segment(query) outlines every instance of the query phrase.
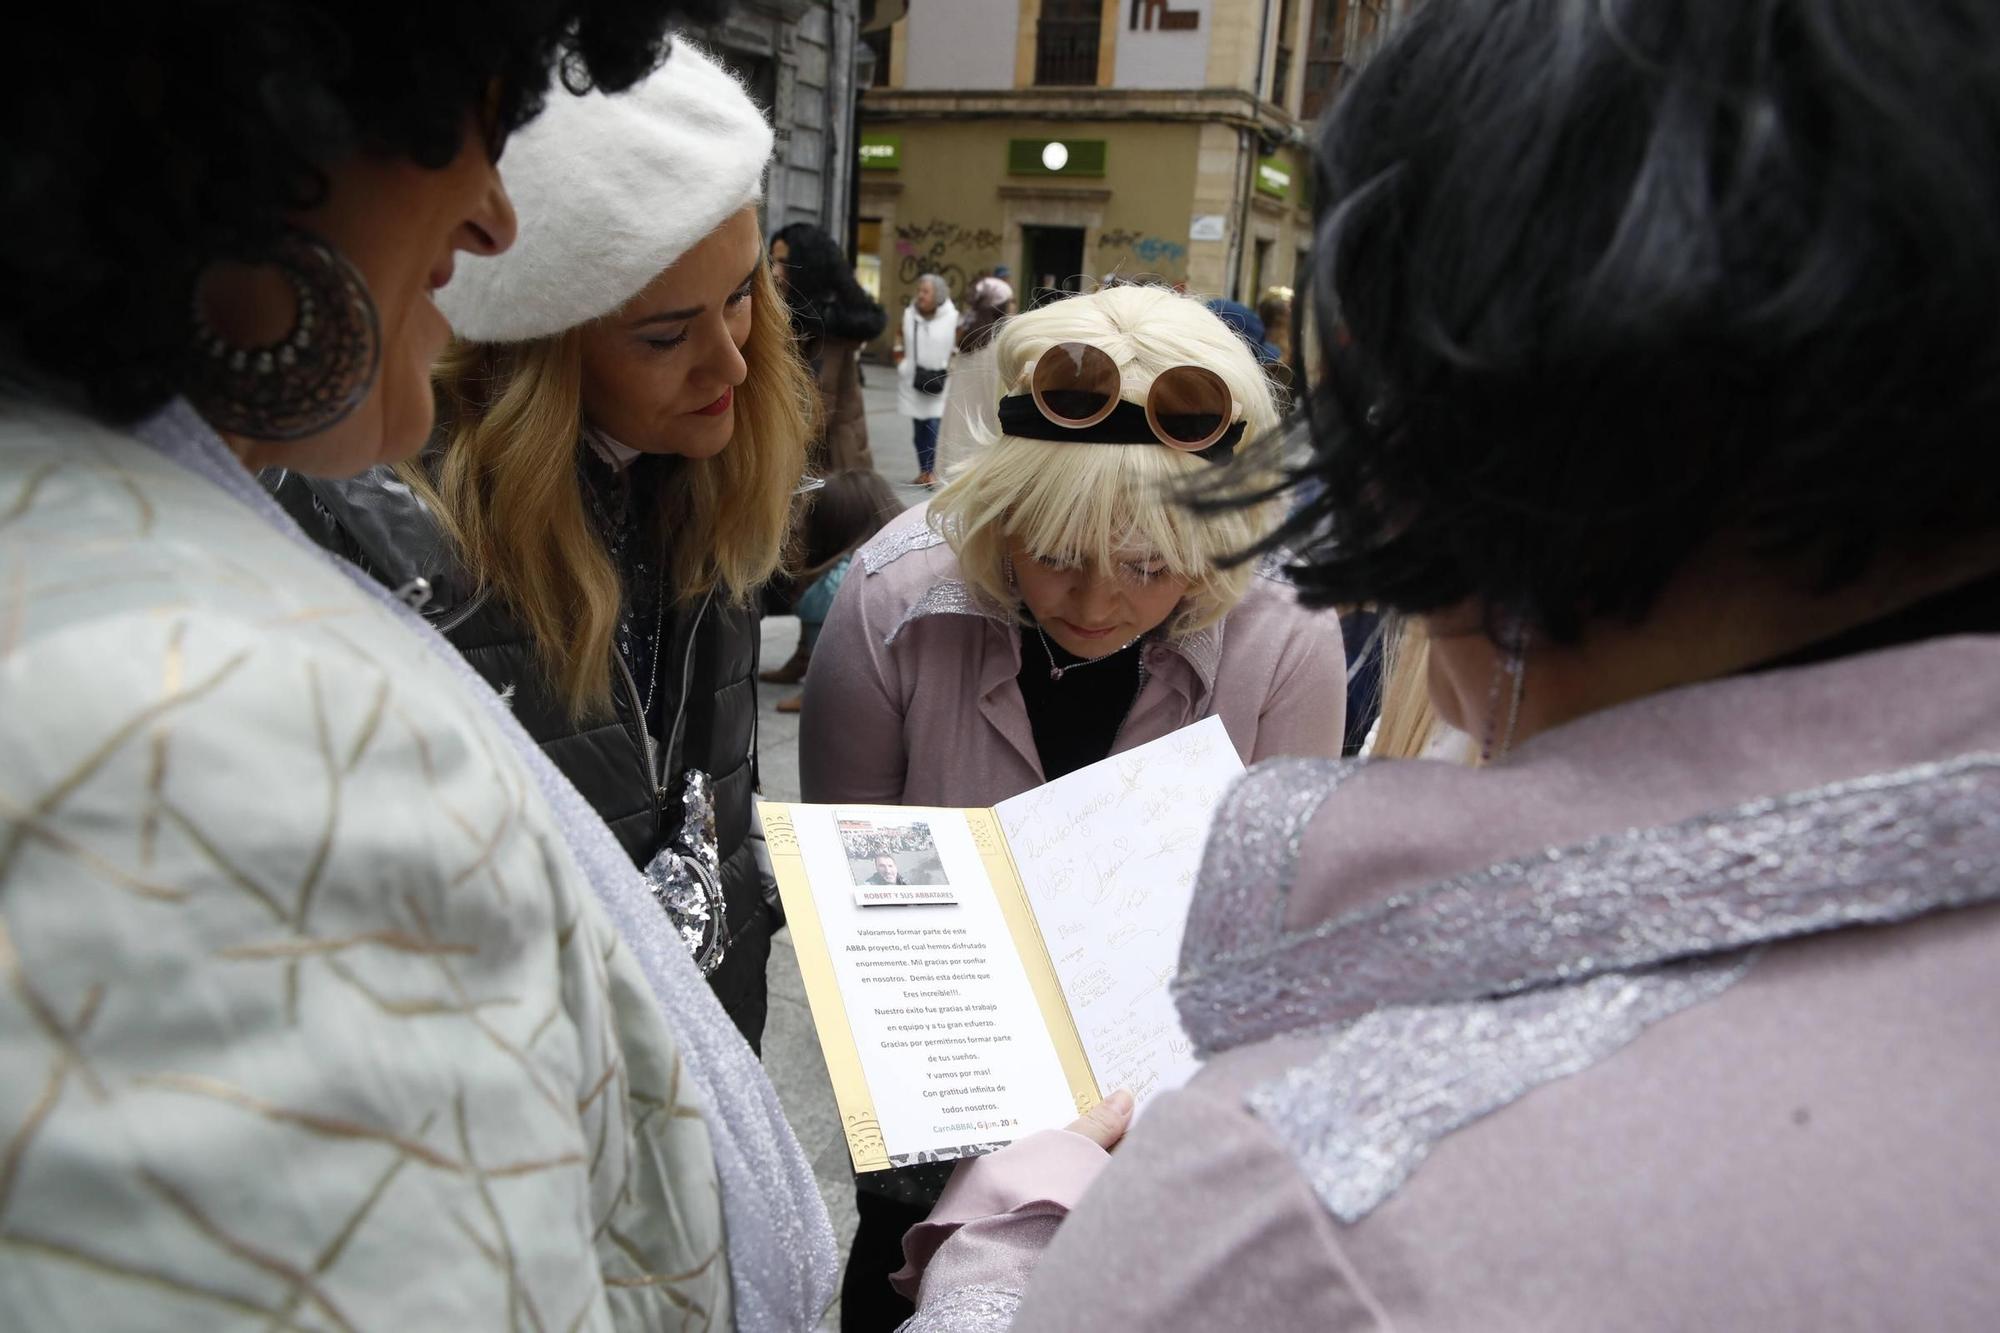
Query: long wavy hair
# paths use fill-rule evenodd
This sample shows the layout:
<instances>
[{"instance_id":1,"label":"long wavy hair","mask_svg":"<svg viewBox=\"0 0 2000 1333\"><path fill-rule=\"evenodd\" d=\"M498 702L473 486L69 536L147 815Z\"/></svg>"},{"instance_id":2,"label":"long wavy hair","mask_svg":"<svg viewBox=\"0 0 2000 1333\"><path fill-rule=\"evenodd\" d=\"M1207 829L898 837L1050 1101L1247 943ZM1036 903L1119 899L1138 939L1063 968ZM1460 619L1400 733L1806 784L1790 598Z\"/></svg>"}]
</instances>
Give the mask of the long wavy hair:
<instances>
[{"instance_id":1,"label":"long wavy hair","mask_svg":"<svg viewBox=\"0 0 2000 1333\"><path fill-rule=\"evenodd\" d=\"M609 714L610 656L622 600L618 572L588 513L577 466L583 431L581 328L536 341L511 344L453 343L434 371L442 446L421 465L405 464L406 476L432 506L473 579L502 598L529 628L547 680L576 719ZM785 309L766 266L753 284L752 328L743 351L749 374L737 394L734 436L719 454L664 471L652 514L673 599L686 604L714 593L739 606L784 565L817 394L794 349Z\"/></svg>"}]
</instances>

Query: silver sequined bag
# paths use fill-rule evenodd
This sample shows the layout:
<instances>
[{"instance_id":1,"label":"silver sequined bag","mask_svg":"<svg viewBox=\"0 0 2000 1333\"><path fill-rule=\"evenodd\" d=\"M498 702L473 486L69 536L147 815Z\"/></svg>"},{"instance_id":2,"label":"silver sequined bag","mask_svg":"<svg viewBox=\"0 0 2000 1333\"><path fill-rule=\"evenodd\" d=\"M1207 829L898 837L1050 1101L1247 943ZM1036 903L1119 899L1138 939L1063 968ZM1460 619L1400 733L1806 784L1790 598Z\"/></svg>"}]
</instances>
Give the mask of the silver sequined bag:
<instances>
[{"instance_id":1,"label":"silver sequined bag","mask_svg":"<svg viewBox=\"0 0 2000 1333\"><path fill-rule=\"evenodd\" d=\"M703 976L712 976L724 960L730 941L725 911L711 778L701 770L689 769L683 778L681 828L673 842L659 851L643 871L652 894L675 927Z\"/></svg>"}]
</instances>

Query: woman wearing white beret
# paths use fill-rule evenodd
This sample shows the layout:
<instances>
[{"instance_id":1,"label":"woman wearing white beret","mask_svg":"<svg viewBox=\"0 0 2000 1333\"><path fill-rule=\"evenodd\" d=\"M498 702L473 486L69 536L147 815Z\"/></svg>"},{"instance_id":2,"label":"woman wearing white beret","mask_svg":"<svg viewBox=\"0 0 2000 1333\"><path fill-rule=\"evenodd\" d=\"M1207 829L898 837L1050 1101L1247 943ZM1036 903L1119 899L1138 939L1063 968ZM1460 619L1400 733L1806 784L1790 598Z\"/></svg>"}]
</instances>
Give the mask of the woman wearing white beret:
<instances>
[{"instance_id":1,"label":"woman wearing white beret","mask_svg":"<svg viewBox=\"0 0 2000 1333\"><path fill-rule=\"evenodd\" d=\"M509 694L515 715L616 834L748 1042L758 1045L766 1013L765 964L773 924L751 847L757 624L750 596L778 567L805 452L813 389L794 353L784 305L770 282L756 209L774 136L734 77L685 43L659 73L622 98L563 99L509 145L500 169L520 216L521 241L506 255L466 257L437 298L457 338L438 368L440 436L422 462L340 483L296 477L276 482L276 495L319 537L416 603L496 688Z\"/></svg>"}]
</instances>

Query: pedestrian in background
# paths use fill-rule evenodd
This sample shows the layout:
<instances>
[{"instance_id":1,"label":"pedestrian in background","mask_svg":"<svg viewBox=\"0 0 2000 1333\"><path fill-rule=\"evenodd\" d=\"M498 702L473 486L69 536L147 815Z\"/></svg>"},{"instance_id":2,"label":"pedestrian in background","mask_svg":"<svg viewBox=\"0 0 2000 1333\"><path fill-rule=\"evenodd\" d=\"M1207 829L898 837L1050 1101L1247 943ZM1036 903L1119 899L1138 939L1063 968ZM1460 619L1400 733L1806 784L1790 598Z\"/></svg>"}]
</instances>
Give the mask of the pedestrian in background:
<instances>
[{"instance_id":1,"label":"pedestrian in background","mask_svg":"<svg viewBox=\"0 0 2000 1333\"><path fill-rule=\"evenodd\" d=\"M439 445L402 477L381 469L349 482L297 479L276 492L335 549L363 563L392 587L426 586L426 612L475 664L620 839L748 1042L759 1045L767 1009L765 964L774 923L752 841L759 625L754 595L780 565L815 401L768 267L756 212L773 132L735 77L685 42L668 65L623 99L566 99L507 153L501 172L533 225L513 254L463 265L439 299L458 336L436 371L442 414Z\"/></svg>"},{"instance_id":2,"label":"pedestrian in background","mask_svg":"<svg viewBox=\"0 0 2000 1333\"><path fill-rule=\"evenodd\" d=\"M327 557L255 482L261 467L341 477L416 453L433 427L432 363L450 334L432 290L515 242L516 216L496 164L530 145L537 111L609 104L660 60L669 15L712 20L720 6L437 0L391 7L263 0L253 5L34 7L10 23L24 59L0 90L9 189L0 194L0 573L0 1063L0 1323L50 1333L104 1330L662 1328L700 1309L721 1329L807 1329L833 1294L833 1240L807 1164L757 1063L689 962L618 844L491 689L444 639L362 570Z\"/></svg>"},{"instance_id":3,"label":"pedestrian in background","mask_svg":"<svg viewBox=\"0 0 2000 1333\"><path fill-rule=\"evenodd\" d=\"M1269 388L1247 347L1197 301L1160 287L1123 286L1050 304L1007 321L989 350L1008 393L998 409L999 429L930 502L901 516L864 550L836 600L808 681L800 749L803 798L837 803L987 806L1211 715L1220 717L1245 763L1279 755L1338 756L1346 679L1337 618L1301 610L1283 576L1231 559L1266 538L1284 516L1282 503L1202 515L1174 502L1173 493L1210 474L1277 423ZM911 1310L888 1286L906 1228L922 1220L950 1168L924 1167L861 1176L856 1193L860 1222L842 1294L842 1327L852 1333L894 1328ZM1278 480L1253 463L1245 475Z\"/></svg>"},{"instance_id":4,"label":"pedestrian in background","mask_svg":"<svg viewBox=\"0 0 2000 1333\"><path fill-rule=\"evenodd\" d=\"M870 471L874 468L858 361L862 346L880 335L886 324L885 311L861 287L837 242L823 228L797 221L774 234L770 243L771 269L788 304L794 336L814 378L819 394L821 411L808 453L808 470L823 477L845 471ZM783 664L759 672L759 681L793 686L803 680L811 650L802 626L801 639ZM806 587L782 573L767 585L763 602L771 614L791 614Z\"/></svg>"},{"instance_id":5,"label":"pedestrian in background","mask_svg":"<svg viewBox=\"0 0 2000 1333\"><path fill-rule=\"evenodd\" d=\"M811 494L801 526L803 548L793 586L804 589L790 609L801 621L800 657L809 665L823 626L851 564L854 552L903 511L903 504L886 481L872 469L837 472L826 478L823 486ZM803 694L796 693L777 702L776 711L789 714L801 712Z\"/></svg>"},{"instance_id":6,"label":"pedestrian in background","mask_svg":"<svg viewBox=\"0 0 2000 1333\"><path fill-rule=\"evenodd\" d=\"M1015 312L1015 296L1011 285L997 276L985 276L973 283L966 308L959 321L956 353L945 392L936 451L936 470L945 478L997 431L996 407L1000 397L993 342L1002 322Z\"/></svg>"},{"instance_id":7,"label":"pedestrian in background","mask_svg":"<svg viewBox=\"0 0 2000 1333\"><path fill-rule=\"evenodd\" d=\"M1279 348L1269 340L1264 322L1258 314L1242 302L1224 299L1212 299L1206 303L1209 309L1235 332L1253 352L1262 366L1279 359Z\"/></svg>"},{"instance_id":8,"label":"pedestrian in background","mask_svg":"<svg viewBox=\"0 0 2000 1333\"><path fill-rule=\"evenodd\" d=\"M911 485L936 486L938 479L935 472L938 434L949 367L956 341L958 313L943 277L928 273L919 278L913 299L903 312L900 334L893 350L898 372L898 409L913 421L918 472Z\"/></svg>"},{"instance_id":9,"label":"pedestrian in background","mask_svg":"<svg viewBox=\"0 0 2000 1333\"><path fill-rule=\"evenodd\" d=\"M1270 340L1265 324L1259 314L1243 303L1231 300L1215 299L1208 302L1209 308L1251 348L1265 374L1279 394L1281 403L1287 400L1290 376L1278 346Z\"/></svg>"},{"instance_id":10,"label":"pedestrian in background","mask_svg":"<svg viewBox=\"0 0 2000 1333\"><path fill-rule=\"evenodd\" d=\"M861 287L836 240L818 226L799 221L779 230L770 240L771 267L788 305L795 338L818 387L823 412L809 451L809 463L814 473L827 475L846 470L867 470L873 467L857 360L862 346L882 334L887 319L881 306Z\"/></svg>"},{"instance_id":11,"label":"pedestrian in background","mask_svg":"<svg viewBox=\"0 0 2000 1333\"><path fill-rule=\"evenodd\" d=\"M999 322L1014 312L1015 294L1010 284L1001 278L989 275L976 280L968 294L966 308L959 318L956 336L956 350L962 354L973 353L988 345L995 335Z\"/></svg>"},{"instance_id":12,"label":"pedestrian in background","mask_svg":"<svg viewBox=\"0 0 2000 1333\"><path fill-rule=\"evenodd\" d=\"M1290 365L1294 290L1285 286L1273 286L1266 289L1256 305L1256 314L1263 327L1265 340L1270 343L1279 362Z\"/></svg>"}]
</instances>

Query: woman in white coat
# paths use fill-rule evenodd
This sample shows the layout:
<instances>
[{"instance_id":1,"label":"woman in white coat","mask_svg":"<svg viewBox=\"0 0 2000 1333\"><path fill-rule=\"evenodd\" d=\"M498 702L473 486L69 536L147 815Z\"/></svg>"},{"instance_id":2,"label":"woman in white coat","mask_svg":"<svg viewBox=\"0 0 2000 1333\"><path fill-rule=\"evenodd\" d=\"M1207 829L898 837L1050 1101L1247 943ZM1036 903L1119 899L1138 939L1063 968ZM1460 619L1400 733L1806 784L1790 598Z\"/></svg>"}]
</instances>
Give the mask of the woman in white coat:
<instances>
[{"instance_id":1,"label":"woman in white coat","mask_svg":"<svg viewBox=\"0 0 2000 1333\"><path fill-rule=\"evenodd\" d=\"M937 483L935 471L939 423L943 414L946 373L955 343L958 313L943 277L928 273L919 279L914 300L904 310L899 338L893 349L899 374L898 409L913 420L919 472L912 484L930 486Z\"/></svg>"}]
</instances>

